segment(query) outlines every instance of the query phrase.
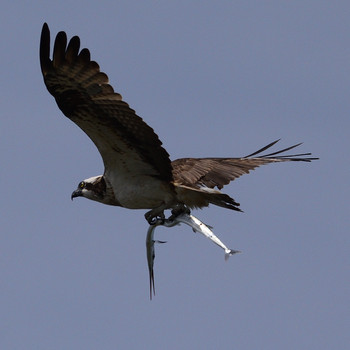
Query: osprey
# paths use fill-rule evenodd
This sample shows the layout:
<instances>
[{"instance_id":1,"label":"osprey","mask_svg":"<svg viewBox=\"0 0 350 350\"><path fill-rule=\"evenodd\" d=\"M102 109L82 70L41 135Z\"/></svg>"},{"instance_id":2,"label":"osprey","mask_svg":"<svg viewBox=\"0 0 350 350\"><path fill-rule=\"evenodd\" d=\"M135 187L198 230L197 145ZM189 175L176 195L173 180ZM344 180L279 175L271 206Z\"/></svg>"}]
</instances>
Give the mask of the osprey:
<instances>
[{"instance_id":1,"label":"osprey","mask_svg":"<svg viewBox=\"0 0 350 350\"><path fill-rule=\"evenodd\" d=\"M304 161L308 162L317 158L308 157L310 153L287 155L280 154L300 145L298 144L269 154L259 155L280 140L271 143L248 156L236 158L185 158L171 161L167 152L153 129L147 125L109 84L107 75L100 71L99 65L90 59L90 51L85 48L80 51L80 40L78 36L74 36L67 45L67 37L65 32L59 32L55 40L52 59L50 59L50 32L46 22L42 29L40 45L40 59L41 69L46 87L53 96L62 112L85 132L95 144L101 154L105 168L103 175L91 177L80 182L77 189L72 193L71 198L80 196L109 205L119 206L131 209L149 209L145 216L150 225L165 219L164 210L171 209L173 217L185 213L189 213L190 209L206 207L210 204L237 211L241 211L237 202L228 195L220 191L224 185L263 164L290 161Z\"/></svg>"}]
</instances>

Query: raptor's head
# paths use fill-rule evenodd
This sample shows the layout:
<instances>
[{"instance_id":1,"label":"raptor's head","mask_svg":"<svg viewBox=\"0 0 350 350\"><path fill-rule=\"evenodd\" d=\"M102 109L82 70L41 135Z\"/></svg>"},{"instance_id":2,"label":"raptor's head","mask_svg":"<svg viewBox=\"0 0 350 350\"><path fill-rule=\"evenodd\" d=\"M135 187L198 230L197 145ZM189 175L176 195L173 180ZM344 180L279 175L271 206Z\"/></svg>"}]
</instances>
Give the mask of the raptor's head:
<instances>
[{"instance_id":1,"label":"raptor's head","mask_svg":"<svg viewBox=\"0 0 350 350\"><path fill-rule=\"evenodd\" d=\"M89 178L80 182L78 185L77 189L72 193L71 197L72 201L74 197L84 197L89 199L92 200L104 203L105 202L106 192L106 183L102 175L98 176L97 176Z\"/></svg>"}]
</instances>

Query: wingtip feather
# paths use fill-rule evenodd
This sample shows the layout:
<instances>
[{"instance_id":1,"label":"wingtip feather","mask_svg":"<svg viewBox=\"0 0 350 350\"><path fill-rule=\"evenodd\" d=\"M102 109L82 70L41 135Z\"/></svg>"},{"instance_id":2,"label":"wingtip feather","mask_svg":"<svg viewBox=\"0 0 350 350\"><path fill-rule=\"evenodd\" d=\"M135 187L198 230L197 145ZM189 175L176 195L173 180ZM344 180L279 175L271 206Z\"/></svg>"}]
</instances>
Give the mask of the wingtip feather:
<instances>
[{"instance_id":1,"label":"wingtip feather","mask_svg":"<svg viewBox=\"0 0 350 350\"><path fill-rule=\"evenodd\" d=\"M40 43L40 64L42 73L45 77L45 75L50 68L51 65L51 61L49 57L50 53L50 31L48 26L46 22L43 25L41 34Z\"/></svg>"},{"instance_id":2,"label":"wingtip feather","mask_svg":"<svg viewBox=\"0 0 350 350\"><path fill-rule=\"evenodd\" d=\"M73 36L69 42L66 52L65 57L68 63L71 63L75 61L78 56L80 47L80 38L77 36Z\"/></svg>"},{"instance_id":3,"label":"wingtip feather","mask_svg":"<svg viewBox=\"0 0 350 350\"><path fill-rule=\"evenodd\" d=\"M270 148L280 141L282 139L278 139L274 141L263 147L257 151L256 151L253 153L244 157L244 158L248 158L265 151L266 149Z\"/></svg>"},{"instance_id":4,"label":"wingtip feather","mask_svg":"<svg viewBox=\"0 0 350 350\"><path fill-rule=\"evenodd\" d=\"M67 42L67 36L65 32L61 31L57 34L54 44L53 57L53 65L54 67L58 67L65 61L65 57Z\"/></svg>"},{"instance_id":5,"label":"wingtip feather","mask_svg":"<svg viewBox=\"0 0 350 350\"><path fill-rule=\"evenodd\" d=\"M303 144L303 142L301 142L283 149L270 153L262 155L255 157L256 155L260 154L266 150L270 148L277 143L277 142L281 140L279 139L273 142L272 142L266 146L251 154L247 156L243 157L244 158L251 158L256 157L254 158L261 159L269 159L272 161L300 161L309 162L313 160L317 160L319 158L309 157L304 157L312 154L310 153L304 153L289 155L281 155L281 153L283 153L295 148Z\"/></svg>"}]
</instances>

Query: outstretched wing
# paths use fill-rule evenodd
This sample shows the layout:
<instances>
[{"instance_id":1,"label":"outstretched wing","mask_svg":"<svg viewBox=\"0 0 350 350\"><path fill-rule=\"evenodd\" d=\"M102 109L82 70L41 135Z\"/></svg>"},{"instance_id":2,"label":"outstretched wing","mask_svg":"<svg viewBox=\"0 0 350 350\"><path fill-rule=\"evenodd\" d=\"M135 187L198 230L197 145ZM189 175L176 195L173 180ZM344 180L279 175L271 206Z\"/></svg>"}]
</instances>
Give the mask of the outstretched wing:
<instances>
[{"instance_id":1,"label":"outstretched wing","mask_svg":"<svg viewBox=\"0 0 350 350\"><path fill-rule=\"evenodd\" d=\"M203 186L210 188L216 187L220 189L231 181L262 165L276 162L295 161L300 161L309 162L318 158L307 157L312 153L308 153L289 155L282 155L280 154L301 145L297 144L279 151L264 155L255 156L276 144L279 140L277 140L249 155L241 158L184 158L175 160L172 162L174 182L189 187L199 188Z\"/></svg>"},{"instance_id":2,"label":"outstretched wing","mask_svg":"<svg viewBox=\"0 0 350 350\"><path fill-rule=\"evenodd\" d=\"M79 53L80 45L80 39L76 35L72 38L67 47L67 37L65 32L58 33L55 41L52 61L50 57L50 32L46 22L42 29L40 47L40 58L41 68L45 84L48 90L54 97L61 111L87 134L97 147L104 161L105 168L112 172L121 171L125 174L154 176L169 183L172 179L171 164L169 156L155 132L123 101L121 95L114 92L112 86L108 84L108 77L105 73L101 72L98 64L90 59L90 51L84 48Z\"/></svg>"}]
</instances>

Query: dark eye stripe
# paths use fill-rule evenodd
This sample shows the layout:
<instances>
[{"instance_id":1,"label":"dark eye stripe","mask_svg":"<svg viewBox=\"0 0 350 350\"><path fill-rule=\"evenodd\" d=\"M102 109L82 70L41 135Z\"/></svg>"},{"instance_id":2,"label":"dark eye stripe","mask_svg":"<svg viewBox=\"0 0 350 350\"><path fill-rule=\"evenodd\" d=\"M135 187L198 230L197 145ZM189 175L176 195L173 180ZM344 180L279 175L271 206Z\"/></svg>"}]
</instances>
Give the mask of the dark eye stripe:
<instances>
[{"instance_id":1,"label":"dark eye stripe","mask_svg":"<svg viewBox=\"0 0 350 350\"><path fill-rule=\"evenodd\" d=\"M84 183L84 188L86 188L88 190L92 190L94 187L94 185L90 183Z\"/></svg>"}]
</instances>

